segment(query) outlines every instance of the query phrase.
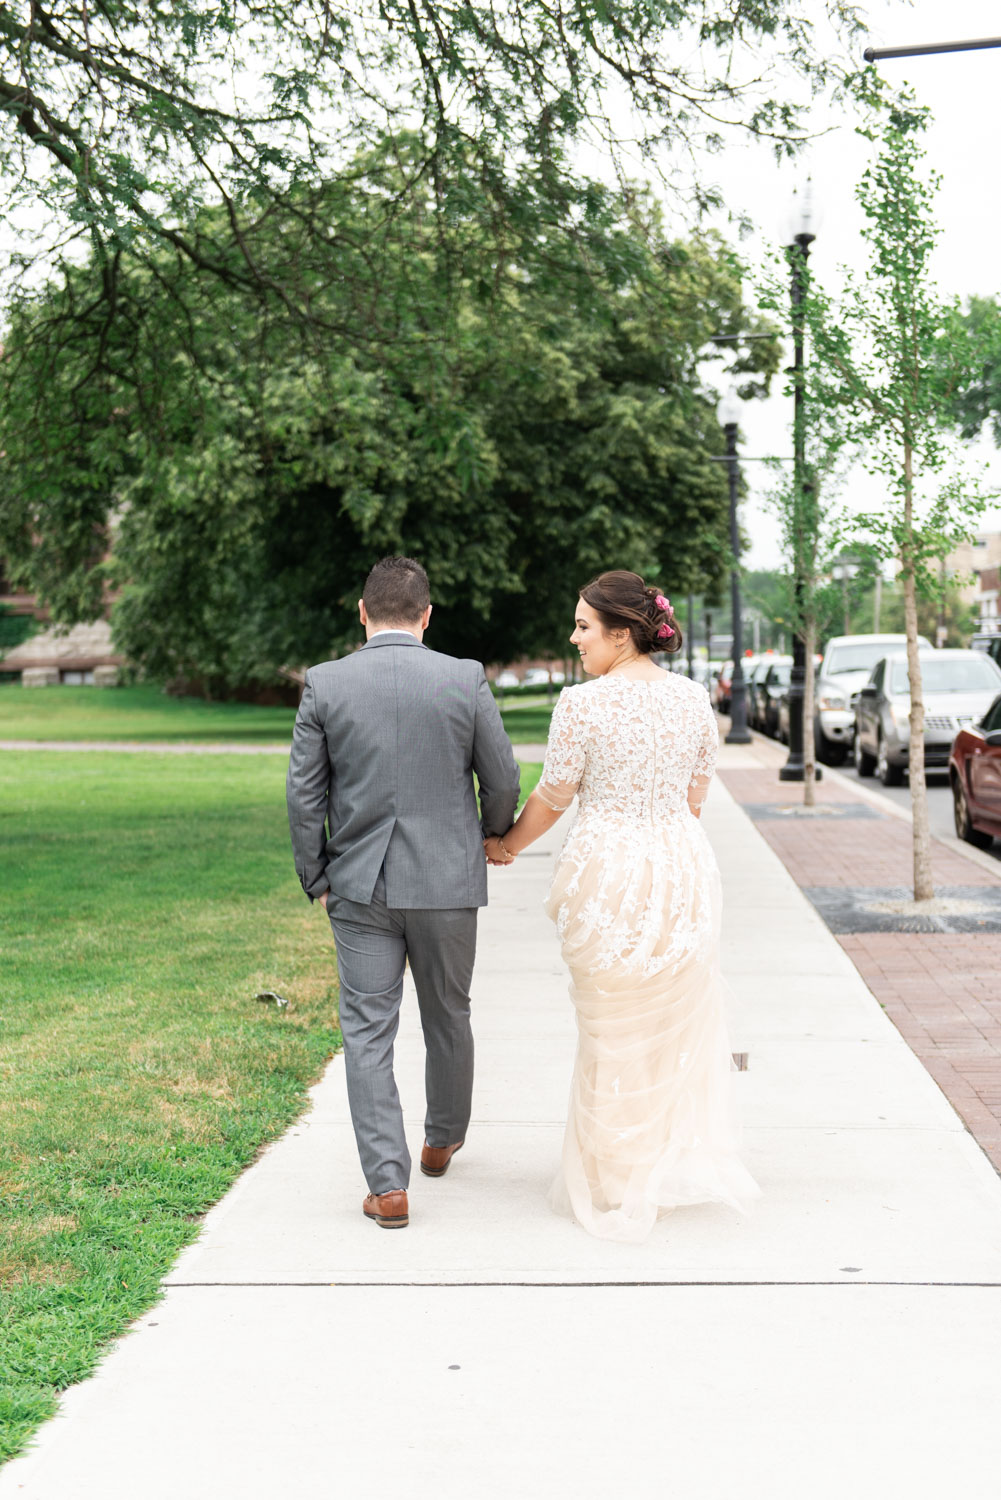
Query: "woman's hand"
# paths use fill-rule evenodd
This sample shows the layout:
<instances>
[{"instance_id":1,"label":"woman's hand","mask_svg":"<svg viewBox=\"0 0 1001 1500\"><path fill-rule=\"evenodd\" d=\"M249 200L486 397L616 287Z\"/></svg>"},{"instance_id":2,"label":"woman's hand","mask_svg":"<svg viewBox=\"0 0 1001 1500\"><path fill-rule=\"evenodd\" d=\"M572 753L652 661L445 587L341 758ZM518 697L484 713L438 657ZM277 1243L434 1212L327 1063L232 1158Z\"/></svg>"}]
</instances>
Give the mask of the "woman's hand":
<instances>
[{"instance_id":1,"label":"woman's hand","mask_svg":"<svg viewBox=\"0 0 1001 1500\"><path fill-rule=\"evenodd\" d=\"M488 864L495 866L511 864L516 856L505 848L503 840L500 836L491 836L484 840L484 851Z\"/></svg>"},{"instance_id":2,"label":"woman's hand","mask_svg":"<svg viewBox=\"0 0 1001 1500\"><path fill-rule=\"evenodd\" d=\"M519 853L533 843L556 823L561 815L561 810L551 808L533 789L513 826L503 836L492 836L484 840L484 850L488 863L492 865L510 864Z\"/></svg>"}]
</instances>

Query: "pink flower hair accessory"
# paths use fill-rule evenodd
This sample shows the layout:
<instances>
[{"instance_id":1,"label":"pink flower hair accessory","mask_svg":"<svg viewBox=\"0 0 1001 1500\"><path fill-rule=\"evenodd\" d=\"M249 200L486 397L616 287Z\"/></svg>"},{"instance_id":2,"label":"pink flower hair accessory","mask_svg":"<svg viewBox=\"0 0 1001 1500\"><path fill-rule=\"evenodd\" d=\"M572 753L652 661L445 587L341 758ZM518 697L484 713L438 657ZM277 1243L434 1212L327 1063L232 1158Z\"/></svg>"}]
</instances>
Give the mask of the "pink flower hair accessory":
<instances>
[{"instance_id":1,"label":"pink flower hair accessory","mask_svg":"<svg viewBox=\"0 0 1001 1500\"><path fill-rule=\"evenodd\" d=\"M667 622L662 623L657 632L658 639L668 639L674 636L675 632ZM670 601L663 595L658 593L655 597L654 601L657 608L662 611L669 612L671 609Z\"/></svg>"}]
</instances>

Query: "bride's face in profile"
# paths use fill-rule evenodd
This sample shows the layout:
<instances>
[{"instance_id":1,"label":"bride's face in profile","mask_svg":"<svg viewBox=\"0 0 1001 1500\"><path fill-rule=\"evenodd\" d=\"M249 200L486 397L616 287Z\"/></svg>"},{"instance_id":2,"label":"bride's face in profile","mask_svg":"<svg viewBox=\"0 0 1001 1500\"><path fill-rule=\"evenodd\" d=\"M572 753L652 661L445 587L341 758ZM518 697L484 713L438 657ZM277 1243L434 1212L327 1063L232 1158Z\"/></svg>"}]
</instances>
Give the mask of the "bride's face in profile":
<instances>
[{"instance_id":1,"label":"bride's face in profile","mask_svg":"<svg viewBox=\"0 0 1001 1500\"><path fill-rule=\"evenodd\" d=\"M584 599L579 598L576 609L575 629L569 640L579 649L583 669L587 675L602 676L626 654L624 648L629 634L628 630L606 631L597 613Z\"/></svg>"}]
</instances>

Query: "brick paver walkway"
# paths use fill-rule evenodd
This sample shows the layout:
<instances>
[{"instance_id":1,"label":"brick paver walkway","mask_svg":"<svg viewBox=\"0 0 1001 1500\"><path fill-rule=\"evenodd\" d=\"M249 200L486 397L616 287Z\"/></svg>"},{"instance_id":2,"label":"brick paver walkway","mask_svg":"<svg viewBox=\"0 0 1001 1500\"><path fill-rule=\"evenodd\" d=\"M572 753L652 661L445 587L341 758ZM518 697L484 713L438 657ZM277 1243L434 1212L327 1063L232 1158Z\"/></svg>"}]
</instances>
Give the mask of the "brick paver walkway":
<instances>
[{"instance_id":1,"label":"brick paver walkway","mask_svg":"<svg viewBox=\"0 0 1001 1500\"><path fill-rule=\"evenodd\" d=\"M995 931L976 933L857 931L837 937L871 990L999 1171L1001 1167L1001 934ZM854 804L865 816L796 816L780 811L801 804L801 787L779 782L775 766L756 770L722 770L720 774L730 793L756 817L756 826L800 886L864 888L911 887L911 823L877 809L843 782L828 777L817 789L817 803ZM997 874L934 840L933 872L936 886L991 886L1001 890L1001 866Z\"/></svg>"}]
</instances>

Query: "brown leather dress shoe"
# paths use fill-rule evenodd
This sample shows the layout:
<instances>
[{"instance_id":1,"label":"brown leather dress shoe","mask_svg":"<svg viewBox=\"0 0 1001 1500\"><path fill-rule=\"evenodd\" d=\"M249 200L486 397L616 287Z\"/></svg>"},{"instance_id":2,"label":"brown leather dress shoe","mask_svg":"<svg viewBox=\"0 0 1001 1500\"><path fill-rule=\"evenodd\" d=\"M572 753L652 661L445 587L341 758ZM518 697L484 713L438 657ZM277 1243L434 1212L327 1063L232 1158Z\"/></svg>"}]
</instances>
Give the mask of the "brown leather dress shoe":
<instances>
[{"instance_id":1,"label":"brown leather dress shoe","mask_svg":"<svg viewBox=\"0 0 1001 1500\"><path fill-rule=\"evenodd\" d=\"M369 1193L363 1201L363 1211L366 1216L373 1220L381 1227L388 1229L406 1227L409 1221L407 1192L401 1189L392 1191L379 1195Z\"/></svg>"},{"instance_id":2,"label":"brown leather dress shoe","mask_svg":"<svg viewBox=\"0 0 1001 1500\"><path fill-rule=\"evenodd\" d=\"M431 1147L425 1142L422 1150L420 1166L422 1172L426 1175L437 1177L444 1175L448 1168L452 1156L461 1149L464 1142L460 1141L454 1145L438 1148Z\"/></svg>"}]
</instances>

